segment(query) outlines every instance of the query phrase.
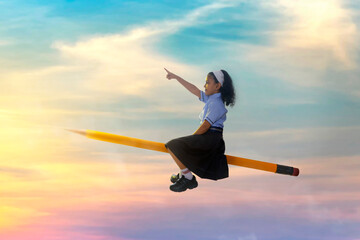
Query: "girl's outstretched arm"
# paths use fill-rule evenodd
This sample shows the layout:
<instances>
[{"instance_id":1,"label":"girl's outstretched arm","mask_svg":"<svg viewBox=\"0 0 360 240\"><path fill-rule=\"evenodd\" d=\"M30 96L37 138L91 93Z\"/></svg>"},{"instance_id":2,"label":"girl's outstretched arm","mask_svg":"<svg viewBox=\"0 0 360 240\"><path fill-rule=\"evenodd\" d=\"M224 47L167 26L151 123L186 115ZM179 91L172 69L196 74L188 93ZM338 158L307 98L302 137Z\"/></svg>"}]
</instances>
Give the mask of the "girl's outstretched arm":
<instances>
[{"instance_id":1,"label":"girl's outstretched arm","mask_svg":"<svg viewBox=\"0 0 360 240\"><path fill-rule=\"evenodd\" d=\"M190 83L178 76L172 73L165 68L164 69L166 70L167 74L167 76L166 76L169 80L174 79L175 79L180 83L189 91L193 94L200 98L201 96L200 90L194 85Z\"/></svg>"}]
</instances>

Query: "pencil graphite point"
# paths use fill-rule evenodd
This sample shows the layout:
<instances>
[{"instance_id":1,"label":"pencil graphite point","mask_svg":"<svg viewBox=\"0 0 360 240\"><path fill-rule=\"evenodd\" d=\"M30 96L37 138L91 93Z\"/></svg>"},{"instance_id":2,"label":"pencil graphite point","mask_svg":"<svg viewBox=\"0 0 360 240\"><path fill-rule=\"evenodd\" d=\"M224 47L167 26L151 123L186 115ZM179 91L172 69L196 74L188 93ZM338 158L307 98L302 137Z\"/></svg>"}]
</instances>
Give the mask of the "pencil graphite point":
<instances>
[{"instance_id":1,"label":"pencil graphite point","mask_svg":"<svg viewBox=\"0 0 360 240\"><path fill-rule=\"evenodd\" d=\"M86 136L86 131L82 130L69 129L65 129L65 130L76 133Z\"/></svg>"}]
</instances>

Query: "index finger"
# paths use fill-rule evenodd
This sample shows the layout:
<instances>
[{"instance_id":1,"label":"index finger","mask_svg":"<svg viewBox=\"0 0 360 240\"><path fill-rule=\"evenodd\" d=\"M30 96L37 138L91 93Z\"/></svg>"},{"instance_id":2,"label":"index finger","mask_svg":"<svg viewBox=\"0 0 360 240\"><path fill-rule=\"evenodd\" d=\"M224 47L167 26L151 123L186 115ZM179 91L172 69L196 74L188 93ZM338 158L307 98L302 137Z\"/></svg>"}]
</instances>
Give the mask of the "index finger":
<instances>
[{"instance_id":1,"label":"index finger","mask_svg":"<svg viewBox=\"0 0 360 240\"><path fill-rule=\"evenodd\" d=\"M169 72L165 67L164 69L169 73Z\"/></svg>"}]
</instances>

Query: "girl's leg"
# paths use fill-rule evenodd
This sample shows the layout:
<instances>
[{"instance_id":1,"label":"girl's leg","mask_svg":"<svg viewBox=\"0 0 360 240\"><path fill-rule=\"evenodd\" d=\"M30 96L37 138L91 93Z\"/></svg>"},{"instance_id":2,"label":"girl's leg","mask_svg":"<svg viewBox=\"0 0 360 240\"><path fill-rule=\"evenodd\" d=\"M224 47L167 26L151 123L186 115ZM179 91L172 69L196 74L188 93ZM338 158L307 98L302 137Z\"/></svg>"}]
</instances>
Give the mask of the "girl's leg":
<instances>
[{"instance_id":1,"label":"girl's leg","mask_svg":"<svg viewBox=\"0 0 360 240\"><path fill-rule=\"evenodd\" d=\"M169 148L168 147L168 151L176 163L179 167L181 169L185 169L186 167L186 166L182 164L180 160L173 154Z\"/></svg>"},{"instance_id":2,"label":"girl's leg","mask_svg":"<svg viewBox=\"0 0 360 240\"><path fill-rule=\"evenodd\" d=\"M193 176L191 172L186 166L182 164L180 160L172 153L170 149L168 149L168 150L170 154L173 158L178 166L179 166L181 174L182 175L186 176L184 177L190 180L194 177Z\"/></svg>"}]
</instances>

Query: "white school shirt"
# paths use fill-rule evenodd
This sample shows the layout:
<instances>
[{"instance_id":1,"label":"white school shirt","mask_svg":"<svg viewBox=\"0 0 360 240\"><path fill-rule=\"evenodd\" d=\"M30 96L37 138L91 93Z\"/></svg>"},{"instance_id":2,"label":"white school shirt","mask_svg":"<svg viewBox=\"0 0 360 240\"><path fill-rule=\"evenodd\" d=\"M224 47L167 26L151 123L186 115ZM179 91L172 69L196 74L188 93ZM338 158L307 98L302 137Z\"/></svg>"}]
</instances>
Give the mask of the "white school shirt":
<instances>
[{"instance_id":1,"label":"white school shirt","mask_svg":"<svg viewBox=\"0 0 360 240\"><path fill-rule=\"evenodd\" d=\"M221 93L216 93L209 96L207 96L202 90L199 100L205 103L205 105L202 111L199 116L200 120L201 120L200 124L201 124L206 120L214 127L218 127L222 128L224 127L223 123L225 122L226 118L226 114L228 111L225 107L225 105L222 100L221 95Z\"/></svg>"}]
</instances>

